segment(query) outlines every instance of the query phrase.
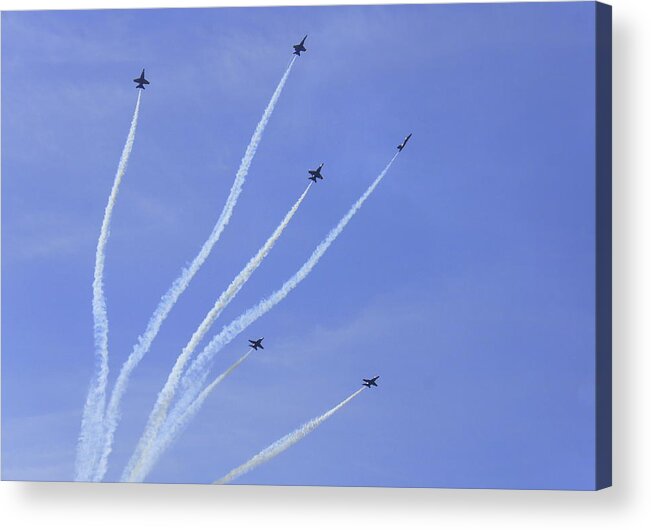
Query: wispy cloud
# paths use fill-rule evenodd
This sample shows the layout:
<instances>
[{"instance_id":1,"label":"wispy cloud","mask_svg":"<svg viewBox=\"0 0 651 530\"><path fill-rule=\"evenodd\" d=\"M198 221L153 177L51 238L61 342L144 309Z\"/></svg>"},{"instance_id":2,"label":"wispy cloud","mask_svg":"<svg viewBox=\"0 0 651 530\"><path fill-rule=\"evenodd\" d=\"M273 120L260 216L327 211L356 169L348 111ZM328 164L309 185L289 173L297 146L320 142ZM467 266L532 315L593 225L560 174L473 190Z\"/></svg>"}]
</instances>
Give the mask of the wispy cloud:
<instances>
[{"instance_id":1,"label":"wispy cloud","mask_svg":"<svg viewBox=\"0 0 651 530\"><path fill-rule=\"evenodd\" d=\"M127 388L130 376L149 350L163 323L178 300L208 258L230 221L234 210L244 186L250 168L268 124L295 62L293 57L288 64L269 101L251 137L241 161L222 211L211 233L194 259L181 273L161 299L148 323L145 331L140 337L121 369L109 402L106 417L106 434L96 474L97 480L101 480L106 473L115 431L119 420L121 400ZM176 370L182 370L185 360L193 353L194 349L223 307L216 306L195 333L177 361L155 404L142 437L127 468L131 475L132 466L141 460L143 455L154 441L158 430L162 424L178 378ZM249 263L235 281L245 282L269 251L295 212L309 190L309 185L304 193L256 257L257 261L253 264ZM242 284L232 285L226 293L228 300L219 298L218 303L227 304L239 290Z\"/></svg>"},{"instance_id":2,"label":"wispy cloud","mask_svg":"<svg viewBox=\"0 0 651 530\"><path fill-rule=\"evenodd\" d=\"M121 182L126 170L135 139L142 92L139 91L127 139L122 152L113 184L105 210L96 251L92 303L94 325L95 373L91 381L82 417L81 429L77 451L76 470L76 480L90 480L93 467L98 456L96 445L102 438L104 412L109 371L108 344L109 325L104 288L105 253L110 231L113 210L118 196Z\"/></svg>"},{"instance_id":3,"label":"wispy cloud","mask_svg":"<svg viewBox=\"0 0 651 530\"><path fill-rule=\"evenodd\" d=\"M212 484L225 484L231 482L240 476L267 462L288 449L311 433L334 414L346 405L366 389L360 388L337 405L320 416L310 420L294 431L280 439L261 451L249 460L240 466L236 468L220 479Z\"/></svg>"}]
</instances>

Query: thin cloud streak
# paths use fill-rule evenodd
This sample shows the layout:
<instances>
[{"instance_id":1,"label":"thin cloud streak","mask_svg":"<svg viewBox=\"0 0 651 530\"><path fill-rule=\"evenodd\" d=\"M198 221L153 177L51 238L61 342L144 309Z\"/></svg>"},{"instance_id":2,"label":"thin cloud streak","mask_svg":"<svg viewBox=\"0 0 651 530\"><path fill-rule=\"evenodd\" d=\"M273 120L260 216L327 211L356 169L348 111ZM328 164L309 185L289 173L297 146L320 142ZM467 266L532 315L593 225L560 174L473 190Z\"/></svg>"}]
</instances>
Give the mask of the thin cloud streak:
<instances>
[{"instance_id":1,"label":"thin cloud streak","mask_svg":"<svg viewBox=\"0 0 651 530\"><path fill-rule=\"evenodd\" d=\"M98 444L102 436L102 424L106 399L106 390L109 372L109 363L108 340L109 326L104 289L105 252L109 236L113 210L117 200L120 185L126 170L135 139L142 92L139 91L127 139L122 151L118 167L106 206L96 249L93 289L92 306L94 325L95 373L91 382L83 411L81 429L77 449L75 479L79 481L89 481L92 477L92 470L98 458Z\"/></svg>"},{"instance_id":2,"label":"thin cloud streak","mask_svg":"<svg viewBox=\"0 0 651 530\"><path fill-rule=\"evenodd\" d=\"M322 415L307 422L294 431L278 440L257 454L249 460L240 466L236 468L220 479L212 483L214 484L225 484L231 482L242 475L269 461L294 445L312 432L333 415L365 390L365 388L360 388L337 405Z\"/></svg>"}]
</instances>

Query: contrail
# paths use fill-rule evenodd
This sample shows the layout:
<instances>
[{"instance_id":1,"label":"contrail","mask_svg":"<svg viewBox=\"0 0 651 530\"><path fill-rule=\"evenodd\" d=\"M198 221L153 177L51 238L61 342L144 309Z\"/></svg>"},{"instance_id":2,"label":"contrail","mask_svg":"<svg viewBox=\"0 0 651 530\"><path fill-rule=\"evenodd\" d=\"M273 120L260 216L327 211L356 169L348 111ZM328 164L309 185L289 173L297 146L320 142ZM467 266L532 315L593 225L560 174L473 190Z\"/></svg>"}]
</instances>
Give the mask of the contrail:
<instances>
[{"instance_id":1,"label":"contrail","mask_svg":"<svg viewBox=\"0 0 651 530\"><path fill-rule=\"evenodd\" d=\"M137 477L141 475L141 466L149 456L147 453L153 448L160 429L165 421L167 413L186 364L199 344L223 310L234 298L276 243L302 203L311 187L311 182L282 220L273 233L255 255L246 265L217 300L178 357L163 388L160 392L148 420L147 425L130 462L127 467L128 481L138 481Z\"/></svg>"},{"instance_id":2,"label":"contrail","mask_svg":"<svg viewBox=\"0 0 651 530\"><path fill-rule=\"evenodd\" d=\"M96 249L92 303L94 326L95 373L89 388L83 413L75 465L76 481L87 481L91 479L92 470L97 458L97 444L102 435L102 423L106 398L106 389L109 371L108 360L108 320L104 288L105 251L110 232L111 219L122 179L125 173L135 138L142 92L139 91L127 138L125 143L105 210Z\"/></svg>"},{"instance_id":3,"label":"contrail","mask_svg":"<svg viewBox=\"0 0 651 530\"><path fill-rule=\"evenodd\" d=\"M230 366L227 370L222 373L209 384L190 405L189 407L177 415L170 415L160 433L152 450L148 453L148 457L141 467L141 472L137 480L141 481L144 480L158 460L162 455L176 439L198 412L205 401L216 387L227 377L241 364L242 364L255 349L251 348Z\"/></svg>"},{"instance_id":4,"label":"contrail","mask_svg":"<svg viewBox=\"0 0 651 530\"><path fill-rule=\"evenodd\" d=\"M352 218L372 193L386 174L397 157L397 153L390 161L374 181L353 205L347 213L316 248L310 257L294 275L284 283L282 287L253 307L249 309L228 325L224 327L220 333L216 335L191 364L182 379L182 394L175 407L173 413L184 410L197 396L208 375L211 361L217 353L250 325L284 299L312 270L329 247L341 233Z\"/></svg>"},{"instance_id":5,"label":"contrail","mask_svg":"<svg viewBox=\"0 0 651 530\"><path fill-rule=\"evenodd\" d=\"M119 422L121 401L129 382L130 375L147 353L161 326L178 299L206 260L229 222L247 176L249 169L265 130L293 66L296 58L292 58L274 92L251 138L241 162L226 202L215 226L199 252L190 265L184 269L161 299L150 319L144 332L140 337L121 369L112 392L106 415L104 439L100 459L95 472L95 480L101 481L107 471L108 461L112 448L115 431Z\"/></svg>"},{"instance_id":6,"label":"contrail","mask_svg":"<svg viewBox=\"0 0 651 530\"><path fill-rule=\"evenodd\" d=\"M212 483L214 484L225 484L252 470L260 465L269 461L295 444L313 431L325 421L349 402L362 392L365 388L361 388L352 394L337 405L322 415L309 421L291 433L278 440L260 452L242 465L236 468L220 479Z\"/></svg>"}]
</instances>

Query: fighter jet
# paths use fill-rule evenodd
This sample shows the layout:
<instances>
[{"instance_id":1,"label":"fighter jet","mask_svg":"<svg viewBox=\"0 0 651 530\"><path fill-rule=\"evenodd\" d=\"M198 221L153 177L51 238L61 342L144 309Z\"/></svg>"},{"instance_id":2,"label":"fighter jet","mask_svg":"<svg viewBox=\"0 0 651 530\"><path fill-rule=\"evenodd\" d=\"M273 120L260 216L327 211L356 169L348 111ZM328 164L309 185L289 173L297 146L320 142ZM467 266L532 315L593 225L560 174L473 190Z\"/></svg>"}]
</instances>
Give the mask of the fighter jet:
<instances>
[{"instance_id":1,"label":"fighter jet","mask_svg":"<svg viewBox=\"0 0 651 530\"><path fill-rule=\"evenodd\" d=\"M258 348L263 349L262 342L264 338L265 337L263 337L256 340L253 340L249 339L249 346L255 350L257 351Z\"/></svg>"},{"instance_id":2,"label":"fighter jet","mask_svg":"<svg viewBox=\"0 0 651 530\"><path fill-rule=\"evenodd\" d=\"M306 48L304 46L305 41L307 37L307 35L305 35L305 36L299 44L295 45L293 45L294 50L293 54L300 56L301 52L306 52Z\"/></svg>"},{"instance_id":3,"label":"fighter jet","mask_svg":"<svg viewBox=\"0 0 651 530\"><path fill-rule=\"evenodd\" d=\"M410 133L403 141L400 145L396 146L400 153L405 146L412 135L412 133Z\"/></svg>"},{"instance_id":4,"label":"fighter jet","mask_svg":"<svg viewBox=\"0 0 651 530\"><path fill-rule=\"evenodd\" d=\"M380 376L376 376L370 379L363 379L364 383L363 381L362 385L367 387L370 388L373 386L375 387L379 386L376 383L376 382L379 377Z\"/></svg>"},{"instance_id":5,"label":"fighter jet","mask_svg":"<svg viewBox=\"0 0 651 530\"><path fill-rule=\"evenodd\" d=\"M307 172L311 175L308 179L313 181L315 184L318 178L319 179L323 180L324 177L321 174L321 170L324 164L323 162L319 167L314 170L310 170Z\"/></svg>"},{"instance_id":6,"label":"fighter jet","mask_svg":"<svg viewBox=\"0 0 651 530\"><path fill-rule=\"evenodd\" d=\"M145 84L150 84L149 81L145 79L145 70L143 69L140 77L133 80L137 84L136 88L145 89Z\"/></svg>"}]
</instances>

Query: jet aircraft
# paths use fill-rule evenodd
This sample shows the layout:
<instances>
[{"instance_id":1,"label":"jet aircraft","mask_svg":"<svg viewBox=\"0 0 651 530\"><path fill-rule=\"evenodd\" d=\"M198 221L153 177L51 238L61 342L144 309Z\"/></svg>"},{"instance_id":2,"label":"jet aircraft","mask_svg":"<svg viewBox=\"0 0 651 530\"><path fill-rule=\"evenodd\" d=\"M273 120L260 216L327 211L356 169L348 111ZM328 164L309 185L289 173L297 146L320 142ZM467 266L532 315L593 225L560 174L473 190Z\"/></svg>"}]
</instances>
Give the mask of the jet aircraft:
<instances>
[{"instance_id":1,"label":"jet aircraft","mask_svg":"<svg viewBox=\"0 0 651 530\"><path fill-rule=\"evenodd\" d=\"M373 386L375 387L379 386L376 383L376 382L379 377L380 376L376 376L370 379L363 379L364 383L363 381L362 385L367 387L370 388Z\"/></svg>"},{"instance_id":2,"label":"jet aircraft","mask_svg":"<svg viewBox=\"0 0 651 530\"><path fill-rule=\"evenodd\" d=\"M323 180L323 175L322 177L321 170L324 164L323 162L319 167L314 170L310 170L307 172L311 175L308 179L313 181L315 184L318 178L319 179Z\"/></svg>"},{"instance_id":3,"label":"jet aircraft","mask_svg":"<svg viewBox=\"0 0 651 530\"><path fill-rule=\"evenodd\" d=\"M401 152L403 148L404 148L411 137L412 135L412 133L410 133L403 141L400 145L396 146L400 153Z\"/></svg>"},{"instance_id":4,"label":"jet aircraft","mask_svg":"<svg viewBox=\"0 0 651 530\"><path fill-rule=\"evenodd\" d=\"M304 45L307 35L305 35L305 36L299 44L295 45L293 45L294 50L293 54L300 56L301 52L305 52L307 51Z\"/></svg>"},{"instance_id":5,"label":"jet aircraft","mask_svg":"<svg viewBox=\"0 0 651 530\"><path fill-rule=\"evenodd\" d=\"M256 340L253 340L249 339L249 346L255 350L259 349L257 348L264 349L262 342L264 338L265 337L263 337Z\"/></svg>"},{"instance_id":6,"label":"jet aircraft","mask_svg":"<svg viewBox=\"0 0 651 530\"><path fill-rule=\"evenodd\" d=\"M143 69L140 77L133 80L137 84L136 88L145 89L145 84L150 84L150 82L149 81L145 79L145 70Z\"/></svg>"}]
</instances>

